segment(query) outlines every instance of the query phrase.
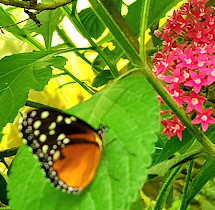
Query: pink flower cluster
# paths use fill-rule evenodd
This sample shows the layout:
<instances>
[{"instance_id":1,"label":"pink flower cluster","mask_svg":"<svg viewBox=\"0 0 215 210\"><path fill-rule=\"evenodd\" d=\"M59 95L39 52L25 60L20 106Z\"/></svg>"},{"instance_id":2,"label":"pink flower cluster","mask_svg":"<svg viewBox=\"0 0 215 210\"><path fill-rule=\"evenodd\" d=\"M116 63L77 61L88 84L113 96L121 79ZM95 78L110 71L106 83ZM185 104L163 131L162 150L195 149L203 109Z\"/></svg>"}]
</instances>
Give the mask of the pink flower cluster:
<instances>
[{"instance_id":1,"label":"pink flower cluster","mask_svg":"<svg viewBox=\"0 0 215 210\"><path fill-rule=\"evenodd\" d=\"M204 104L206 100L205 93L207 92L208 86L215 82L215 48L214 44L215 34L215 8L211 6L210 7L206 7L207 0L190 0L177 10L173 12L173 16L168 19L166 24L162 31L155 31L156 36L160 37L163 41L163 49L157 52L153 59L154 64L153 69L154 75L161 80L166 89L175 100L179 106L186 108L186 112L191 116L193 124L201 124L202 130L205 132L208 128L208 124L215 124L215 119L211 116L212 112L212 108L205 109ZM179 139L182 140L182 132L185 128L176 116L172 113L170 119L164 119L160 122L164 127L162 133L168 134L168 139L175 135L178 135ZM159 99L161 103L163 101Z\"/></svg>"}]
</instances>

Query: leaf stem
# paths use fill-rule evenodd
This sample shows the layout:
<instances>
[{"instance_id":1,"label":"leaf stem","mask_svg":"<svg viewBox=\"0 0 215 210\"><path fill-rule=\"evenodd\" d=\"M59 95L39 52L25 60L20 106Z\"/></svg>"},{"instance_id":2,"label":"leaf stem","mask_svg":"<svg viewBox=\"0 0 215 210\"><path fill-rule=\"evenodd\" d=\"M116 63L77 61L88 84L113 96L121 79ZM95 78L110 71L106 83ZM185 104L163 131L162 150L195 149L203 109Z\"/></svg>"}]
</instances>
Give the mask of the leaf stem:
<instances>
[{"instance_id":1,"label":"leaf stem","mask_svg":"<svg viewBox=\"0 0 215 210\"><path fill-rule=\"evenodd\" d=\"M57 26L56 29L57 32L60 37L64 42L64 43L73 48L73 47L77 47L75 45L70 38L69 38L64 30ZM97 71L100 72L102 71L99 67L95 66L92 65L92 62L87 59L82 53L78 52L74 52L75 54L81 58L93 68Z\"/></svg>"},{"instance_id":2,"label":"leaf stem","mask_svg":"<svg viewBox=\"0 0 215 210\"><path fill-rule=\"evenodd\" d=\"M88 87L88 86L84 84L86 83L84 83L78 79L71 73L66 69L64 67L63 71L66 73L74 80L83 87L86 91L92 95L95 93L89 88Z\"/></svg>"},{"instance_id":3,"label":"leaf stem","mask_svg":"<svg viewBox=\"0 0 215 210\"><path fill-rule=\"evenodd\" d=\"M187 193L190 180L191 176L191 174L193 166L193 160L192 160L189 165L189 166L186 178L184 189L182 198L180 210L186 210L186 205Z\"/></svg>"},{"instance_id":4,"label":"leaf stem","mask_svg":"<svg viewBox=\"0 0 215 210\"><path fill-rule=\"evenodd\" d=\"M147 27L149 11L150 4L151 0L145 0L142 7L142 14L140 26L140 56L143 62L146 62L146 55L145 38L145 34Z\"/></svg>"},{"instance_id":5,"label":"leaf stem","mask_svg":"<svg viewBox=\"0 0 215 210\"><path fill-rule=\"evenodd\" d=\"M171 172L166 175L167 177L163 178L165 179L162 186L158 196L156 202L154 209L155 210L162 210L164 205L169 192L171 188L173 183L181 169L182 165L180 165L178 166L171 171Z\"/></svg>"},{"instance_id":6,"label":"leaf stem","mask_svg":"<svg viewBox=\"0 0 215 210\"><path fill-rule=\"evenodd\" d=\"M65 6L60 9L63 11L63 12L73 24L80 33L88 40L91 45L91 46L95 47L95 49L97 52L108 66L109 66L111 72L114 78L118 77L119 75L119 73L115 67L109 60L106 55L93 40L86 30L77 18L73 12L71 12L68 6Z\"/></svg>"},{"instance_id":7,"label":"leaf stem","mask_svg":"<svg viewBox=\"0 0 215 210\"><path fill-rule=\"evenodd\" d=\"M25 104L25 106L28 106L34 108L41 108L52 109L58 111L63 111L61 110L57 108L56 108L46 105L36 102L29 100L27 100Z\"/></svg>"},{"instance_id":8,"label":"leaf stem","mask_svg":"<svg viewBox=\"0 0 215 210\"><path fill-rule=\"evenodd\" d=\"M63 6L72 2L76 0L56 0L52 2L50 2L34 4L30 2L25 1L13 0L0 0L0 3L7 5L18 7L26 9L31 9L39 11L49 10L53 10L59 7Z\"/></svg>"},{"instance_id":9,"label":"leaf stem","mask_svg":"<svg viewBox=\"0 0 215 210\"><path fill-rule=\"evenodd\" d=\"M101 4L98 0L89 0L95 13L102 22L108 27L110 32L115 39L117 43L125 53L135 67L139 67L142 61L141 60L138 54L138 50L135 43L139 43L137 39L133 34L131 30L125 30L129 28L130 27L124 27L128 25L127 24L124 20L125 19L121 18L116 21L115 21L114 17L110 16L116 11L114 9L111 14L108 11L109 8L104 6L103 3L105 4L104 0ZM131 40L130 36L131 37L133 38Z\"/></svg>"}]
</instances>

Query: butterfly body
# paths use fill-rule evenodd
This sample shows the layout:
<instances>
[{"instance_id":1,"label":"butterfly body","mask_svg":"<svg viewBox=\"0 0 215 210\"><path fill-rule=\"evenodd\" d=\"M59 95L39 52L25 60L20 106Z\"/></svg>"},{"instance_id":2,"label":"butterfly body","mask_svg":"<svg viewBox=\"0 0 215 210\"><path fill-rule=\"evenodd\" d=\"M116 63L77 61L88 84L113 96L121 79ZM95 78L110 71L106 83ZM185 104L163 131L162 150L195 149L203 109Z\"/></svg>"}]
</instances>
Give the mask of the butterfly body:
<instances>
[{"instance_id":1,"label":"butterfly body","mask_svg":"<svg viewBox=\"0 0 215 210\"><path fill-rule=\"evenodd\" d=\"M101 155L101 151L103 146L101 134L101 130L96 130L86 123L72 115L49 109L38 109L23 115L23 116L20 120L19 128L25 143L32 148L33 152L39 159L48 179L58 188L62 189L64 191L76 193L84 189L92 180L95 174Z\"/></svg>"}]
</instances>

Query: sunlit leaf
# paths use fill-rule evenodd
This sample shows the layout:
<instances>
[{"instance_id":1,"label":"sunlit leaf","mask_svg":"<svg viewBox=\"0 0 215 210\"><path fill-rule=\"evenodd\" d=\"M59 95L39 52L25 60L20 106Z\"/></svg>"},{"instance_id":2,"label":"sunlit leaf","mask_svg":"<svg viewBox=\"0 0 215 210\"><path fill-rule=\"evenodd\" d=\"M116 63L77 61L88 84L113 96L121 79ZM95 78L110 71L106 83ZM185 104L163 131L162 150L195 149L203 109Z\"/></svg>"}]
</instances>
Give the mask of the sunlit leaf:
<instances>
[{"instance_id":1,"label":"sunlit leaf","mask_svg":"<svg viewBox=\"0 0 215 210\"><path fill-rule=\"evenodd\" d=\"M80 104L67 112L74 114L84 120L96 128L102 123L106 128L104 143L104 149L97 172L96 176L91 184L79 195L70 195L57 190L48 183L42 172L38 161L33 156L25 145L21 148L13 163L10 177L9 188L10 205L12 209L21 210L37 210L42 209L51 210L56 209L91 210L105 210L128 209L136 199L139 191L141 188L147 175L146 170L151 162L151 156L156 138L155 132L158 128L158 103L154 92L142 76L138 75L131 75L121 79L117 80L103 89L103 90L97 93L89 100Z\"/></svg>"}]
</instances>

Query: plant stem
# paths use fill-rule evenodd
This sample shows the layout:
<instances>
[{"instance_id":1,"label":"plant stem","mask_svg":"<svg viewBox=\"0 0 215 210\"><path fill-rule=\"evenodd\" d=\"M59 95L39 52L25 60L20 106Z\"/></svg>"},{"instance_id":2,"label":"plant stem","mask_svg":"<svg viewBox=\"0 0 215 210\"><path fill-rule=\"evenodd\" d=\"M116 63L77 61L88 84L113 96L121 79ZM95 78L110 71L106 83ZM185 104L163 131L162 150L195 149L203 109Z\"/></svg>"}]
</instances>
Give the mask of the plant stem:
<instances>
[{"instance_id":1,"label":"plant stem","mask_svg":"<svg viewBox=\"0 0 215 210\"><path fill-rule=\"evenodd\" d=\"M140 26L140 56L144 64L146 61L146 55L145 38L145 32L147 28L148 19L149 11L150 4L151 0L145 0L142 7L142 16Z\"/></svg>"},{"instance_id":2,"label":"plant stem","mask_svg":"<svg viewBox=\"0 0 215 210\"><path fill-rule=\"evenodd\" d=\"M71 47L76 47L74 43L72 41L67 35L65 31L57 26L56 29L57 32L60 37L64 42L66 44ZM82 53L78 52L74 52L75 54L81 58L93 68L97 71L100 72L102 71L99 67L95 66L92 65L92 61L91 63Z\"/></svg>"},{"instance_id":3,"label":"plant stem","mask_svg":"<svg viewBox=\"0 0 215 210\"><path fill-rule=\"evenodd\" d=\"M191 176L191 174L193 166L193 160L192 160L189 165L189 166L186 178L184 189L182 198L180 210L186 210L186 201L188 188Z\"/></svg>"},{"instance_id":4,"label":"plant stem","mask_svg":"<svg viewBox=\"0 0 215 210\"><path fill-rule=\"evenodd\" d=\"M138 54L138 49L135 48L133 44L135 42L139 43L138 42L137 38L133 36L133 33L129 30L123 33L124 32L121 32L126 30L124 26L127 25L122 17L119 22L119 20L116 22L107 10L109 8L107 8L99 2L96 0L89 0L95 13L102 22L108 27L110 32L115 39L117 43L125 53L126 55L130 60L134 66L139 67L142 61L141 60ZM116 12L117 14L117 11L112 11L111 10L112 14ZM134 37L132 39L132 41L130 37ZM114 9L113 7L112 10Z\"/></svg>"},{"instance_id":5,"label":"plant stem","mask_svg":"<svg viewBox=\"0 0 215 210\"><path fill-rule=\"evenodd\" d=\"M63 71L66 73L74 80L83 87L86 91L92 95L95 93L90 89L82 82L78 79L66 69L64 67Z\"/></svg>"},{"instance_id":6,"label":"plant stem","mask_svg":"<svg viewBox=\"0 0 215 210\"><path fill-rule=\"evenodd\" d=\"M25 106L28 106L34 108L39 108L52 109L58 111L63 111L61 110L57 108L56 108L46 105L36 102L35 102L28 100L27 100L25 104Z\"/></svg>"},{"instance_id":7,"label":"plant stem","mask_svg":"<svg viewBox=\"0 0 215 210\"><path fill-rule=\"evenodd\" d=\"M165 89L158 79L153 75L152 71L144 61L139 57L138 53L132 45L128 38L125 36L128 36L128 33L123 33L120 27L111 16L108 12L98 0L89 0L95 12L98 16L109 29L116 41L123 50L133 64L135 66L139 67L139 68L146 79L156 91L162 98L163 100L169 107L177 116L187 128L190 132L202 145L208 154L215 156L215 147L212 143L204 134L204 133L199 130L197 126L192 124L190 118L186 114L185 110L178 106L176 102Z\"/></svg>"},{"instance_id":8,"label":"plant stem","mask_svg":"<svg viewBox=\"0 0 215 210\"><path fill-rule=\"evenodd\" d=\"M170 174L168 174L166 179L164 181L158 196L156 202L154 209L155 210L162 210L166 200L168 194L170 189L171 189L171 187L178 174L179 173L182 166L183 165L180 165L178 166L171 171Z\"/></svg>"},{"instance_id":9,"label":"plant stem","mask_svg":"<svg viewBox=\"0 0 215 210\"><path fill-rule=\"evenodd\" d=\"M15 0L0 0L0 3L7 5L18 7L26 9L31 9L39 11L49 10L53 10L57 8L65 5L70 3L74 1L75 0L56 0L52 2L40 3L36 4L32 4L31 2Z\"/></svg>"},{"instance_id":10,"label":"plant stem","mask_svg":"<svg viewBox=\"0 0 215 210\"><path fill-rule=\"evenodd\" d=\"M95 47L95 49L97 52L108 66L109 66L111 72L114 78L118 77L119 75L119 73L115 67L109 60L106 55L93 40L86 30L80 22L76 17L74 13L71 12L68 6L65 6L61 8L63 12L73 24L80 33L88 40L91 45L91 46Z\"/></svg>"}]
</instances>

